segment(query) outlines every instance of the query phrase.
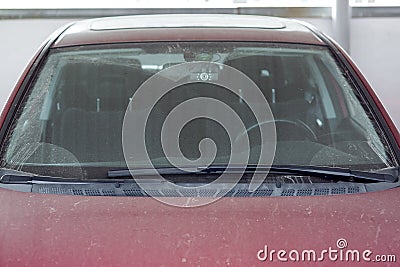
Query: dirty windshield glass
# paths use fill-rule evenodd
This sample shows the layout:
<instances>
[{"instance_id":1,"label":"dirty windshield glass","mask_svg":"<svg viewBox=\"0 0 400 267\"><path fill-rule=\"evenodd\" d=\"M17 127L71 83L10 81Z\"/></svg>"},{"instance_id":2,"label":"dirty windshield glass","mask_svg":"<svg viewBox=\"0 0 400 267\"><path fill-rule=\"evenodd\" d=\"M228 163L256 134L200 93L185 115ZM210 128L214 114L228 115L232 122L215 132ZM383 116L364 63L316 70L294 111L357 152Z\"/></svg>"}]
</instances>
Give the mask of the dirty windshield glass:
<instances>
[{"instance_id":1,"label":"dirty windshield glass","mask_svg":"<svg viewBox=\"0 0 400 267\"><path fill-rule=\"evenodd\" d=\"M262 142L276 142L273 164L285 165L339 166L362 170L372 170L393 165L391 154L383 134L368 107L357 92L355 87L342 71L326 48L316 46L279 44L212 42L169 42L115 45L97 45L85 47L56 49L51 52L31 86L9 131L2 155L2 166L46 175L55 174L65 177L75 176L73 172L65 171L76 167L83 170L80 175L86 178L98 178L106 175L106 170L126 168L127 164L123 151L122 132L124 117L129 113L139 116L150 107L144 104L133 105L131 101L139 87L154 75L170 67L189 62L213 62L217 67L212 70L193 70L188 77L189 82L172 89L151 107L146 123L145 135L127 136L134 139L143 138L154 167L170 166L171 162L165 154L162 145L161 132L168 115L181 103L190 99L201 97L213 98L224 103L238 115L245 128L229 137L223 125L203 117L196 118L187 122L180 130L178 144L181 154L173 155L173 162L179 162L182 157L193 160L209 155L198 148L203 139L212 139L217 151L204 161L213 164L227 164L234 145L241 154L241 144L247 140L249 145L242 148L250 151L248 163L257 164ZM228 67L236 69L252 80L262 93L263 99L253 99L250 103L245 101L250 93L247 87L231 90L212 82L219 79L218 73ZM253 111L258 109L266 101L273 116L273 120L257 121ZM260 128L272 126L277 130L273 141L260 134ZM129 166L147 167L139 156ZM205 105L204 109L209 114L221 112ZM174 113L175 118L186 114ZM150 95L154 88L147 88Z\"/></svg>"}]
</instances>

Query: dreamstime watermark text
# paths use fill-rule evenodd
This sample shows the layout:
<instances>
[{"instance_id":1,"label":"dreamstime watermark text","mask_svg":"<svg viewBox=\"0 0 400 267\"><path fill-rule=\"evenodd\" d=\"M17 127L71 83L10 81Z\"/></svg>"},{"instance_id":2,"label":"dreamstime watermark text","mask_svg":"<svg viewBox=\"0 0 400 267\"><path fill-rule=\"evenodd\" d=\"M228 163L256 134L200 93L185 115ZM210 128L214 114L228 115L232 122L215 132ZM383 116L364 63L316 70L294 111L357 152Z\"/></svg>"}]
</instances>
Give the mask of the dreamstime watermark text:
<instances>
[{"instance_id":1,"label":"dreamstime watermark text","mask_svg":"<svg viewBox=\"0 0 400 267\"><path fill-rule=\"evenodd\" d=\"M321 262L325 261L338 262L336 261L345 262L396 262L396 255L390 254L374 254L370 249L361 250L348 248L348 244L346 239L341 238L337 240L335 247L330 246L324 249L317 250L311 249L298 250L294 249L289 251L284 249L270 249L266 244L263 249L262 249L257 252L257 260L264 262L268 261L271 262Z\"/></svg>"}]
</instances>

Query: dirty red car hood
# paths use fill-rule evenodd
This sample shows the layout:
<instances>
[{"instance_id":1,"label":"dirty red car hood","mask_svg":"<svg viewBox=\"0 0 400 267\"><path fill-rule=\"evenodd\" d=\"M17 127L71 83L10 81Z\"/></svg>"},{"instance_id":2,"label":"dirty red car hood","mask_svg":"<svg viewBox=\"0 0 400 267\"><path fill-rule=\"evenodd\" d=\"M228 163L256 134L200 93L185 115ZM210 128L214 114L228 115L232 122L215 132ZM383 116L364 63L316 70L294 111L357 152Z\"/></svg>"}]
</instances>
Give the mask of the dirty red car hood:
<instances>
[{"instance_id":1,"label":"dirty red car hood","mask_svg":"<svg viewBox=\"0 0 400 267\"><path fill-rule=\"evenodd\" d=\"M25 193L0 189L0 245L0 266L44 265L55 266L88 266L105 265L109 266L160 265L168 266L183 265L209 266L222 265L240 266L245 265L269 265L280 262L275 257L272 263L269 258L261 262L257 257L258 252L267 246L269 250L311 250L337 249L337 239L345 239L347 247L343 249L372 250L371 259L377 254L396 255L399 262L400 240L400 189L392 189L378 192L348 195L303 197L265 197L223 198L212 204L196 208L181 208L169 206L147 197L105 197L67 196ZM318 263L326 266L333 264L326 255L325 259ZM337 259L334 266L346 265L346 262ZM317 262L299 261L307 267ZM358 264L366 265L361 259Z\"/></svg>"}]
</instances>

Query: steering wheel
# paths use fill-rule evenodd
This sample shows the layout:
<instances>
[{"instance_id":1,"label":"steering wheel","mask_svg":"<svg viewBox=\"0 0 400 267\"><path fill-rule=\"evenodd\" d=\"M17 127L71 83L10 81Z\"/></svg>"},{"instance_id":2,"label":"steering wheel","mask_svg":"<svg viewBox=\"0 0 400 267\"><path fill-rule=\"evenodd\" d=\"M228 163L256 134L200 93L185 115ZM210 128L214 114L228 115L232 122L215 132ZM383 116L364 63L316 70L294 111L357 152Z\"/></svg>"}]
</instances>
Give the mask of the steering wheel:
<instances>
[{"instance_id":1,"label":"steering wheel","mask_svg":"<svg viewBox=\"0 0 400 267\"><path fill-rule=\"evenodd\" d=\"M317 143L317 137L315 133L308 125L303 122L299 120L295 121L286 119L278 119L272 120L264 121L258 124L255 124L249 127L243 132L236 137L235 142L239 141L241 139L247 135L250 135L250 133L259 127L264 127L271 124L275 123L276 127L276 135L277 139L283 140L309 140Z\"/></svg>"}]
</instances>

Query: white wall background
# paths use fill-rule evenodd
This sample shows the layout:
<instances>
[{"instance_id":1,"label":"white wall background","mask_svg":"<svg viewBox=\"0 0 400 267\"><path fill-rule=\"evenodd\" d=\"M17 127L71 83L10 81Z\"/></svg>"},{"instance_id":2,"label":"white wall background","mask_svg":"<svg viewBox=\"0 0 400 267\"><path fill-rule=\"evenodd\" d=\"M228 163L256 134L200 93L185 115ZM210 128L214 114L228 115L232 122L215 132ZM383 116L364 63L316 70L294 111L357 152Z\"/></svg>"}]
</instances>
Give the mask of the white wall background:
<instances>
[{"instance_id":1,"label":"white wall background","mask_svg":"<svg viewBox=\"0 0 400 267\"><path fill-rule=\"evenodd\" d=\"M386 108L399 129L400 129L400 37L400 18L353 18L351 21L350 37L351 55L371 83ZM0 92L0 107L2 107L11 91L19 76L30 59L43 41L55 30L61 26L66 24L74 20L58 19L26 19L22 20L0 20L0 71L1 75ZM313 18L303 20L313 24L328 35L332 36L333 28L331 19Z\"/></svg>"},{"instance_id":2,"label":"white wall background","mask_svg":"<svg viewBox=\"0 0 400 267\"><path fill-rule=\"evenodd\" d=\"M400 131L400 18L359 18L351 20L351 55L369 81L372 85Z\"/></svg>"},{"instance_id":3,"label":"white wall background","mask_svg":"<svg viewBox=\"0 0 400 267\"><path fill-rule=\"evenodd\" d=\"M1 76L0 89L0 108L1 110L20 75L28 63L40 46L53 31L73 20L63 20L29 19L23 20L0 20L0 72Z\"/></svg>"}]
</instances>

